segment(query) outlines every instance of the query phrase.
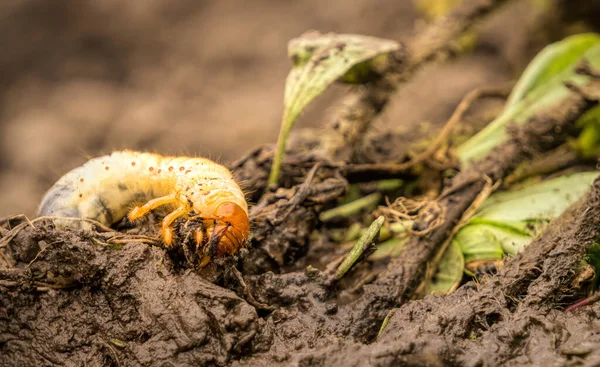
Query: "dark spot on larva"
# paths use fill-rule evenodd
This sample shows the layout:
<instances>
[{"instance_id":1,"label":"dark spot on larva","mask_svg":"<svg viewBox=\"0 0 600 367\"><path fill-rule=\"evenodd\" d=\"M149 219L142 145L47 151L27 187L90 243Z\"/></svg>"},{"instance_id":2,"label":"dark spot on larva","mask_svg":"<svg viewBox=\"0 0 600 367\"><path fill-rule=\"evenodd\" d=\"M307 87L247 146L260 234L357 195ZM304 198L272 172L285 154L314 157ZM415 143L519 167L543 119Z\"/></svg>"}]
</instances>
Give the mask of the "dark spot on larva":
<instances>
[{"instance_id":1,"label":"dark spot on larva","mask_svg":"<svg viewBox=\"0 0 600 367\"><path fill-rule=\"evenodd\" d=\"M179 171L184 171L185 169L184 165L183 167L182 165L179 169Z\"/></svg>"},{"instance_id":2,"label":"dark spot on larva","mask_svg":"<svg viewBox=\"0 0 600 367\"><path fill-rule=\"evenodd\" d=\"M109 166L105 166L105 170L109 171L108 170L111 168Z\"/></svg>"},{"instance_id":3,"label":"dark spot on larva","mask_svg":"<svg viewBox=\"0 0 600 367\"><path fill-rule=\"evenodd\" d=\"M159 173L159 175L162 171L162 169L158 169L157 173Z\"/></svg>"},{"instance_id":4,"label":"dark spot on larva","mask_svg":"<svg viewBox=\"0 0 600 367\"><path fill-rule=\"evenodd\" d=\"M79 194L79 198L82 198L83 196L83 194Z\"/></svg>"},{"instance_id":5,"label":"dark spot on larva","mask_svg":"<svg viewBox=\"0 0 600 367\"><path fill-rule=\"evenodd\" d=\"M83 183L84 182L84 178L80 178L80 180L79 181Z\"/></svg>"},{"instance_id":6,"label":"dark spot on larva","mask_svg":"<svg viewBox=\"0 0 600 367\"><path fill-rule=\"evenodd\" d=\"M173 171L174 167L170 166L168 169L169 171Z\"/></svg>"},{"instance_id":7,"label":"dark spot on larva","mask_svg":"<svg viewBox=\"0 0 600 367\"><path fill-rule=\"evenodd\" d=\"M134 166L136 165L136 162L131 162L131 165Z\"/></svg>"},{"instance_id":8,"label":"dark spot on larva","mask_svg":"<svg viewBox=\"0 0 600 367\"><path fill-rule=\"evenodd\" d=\"M190 170L186 170L185 173L186 174L190 173L192 171Z\"/></svg>"},{"instance_id":9,"label":"dark spot on larva","mask_svg":"<svg viewBox=\"0 0 600 367\"><path fill-rule=\"evenodd\" d=\"M149 167L149 171L152 172L154 171L154 167Z\"/></svg>"},{"instance_id":10,"label":"dark spot on larva","mask_svg":"<svg viewBox=\"0 0 600 367\"><path fill-rule=\"evenodd\" d=\"M118 183L118 189L122 191L124 191L128 190L128 187L124 184L122 183Z\"/></svg>"},{"instance_id":11,"label":"dark spot on larva","mask_svg":"<svg viewBox=\"0 0 600 367\"><path fill-rule=\"evenodd\" d=\"M99 210L96 217L91 219L99 220L98 221L102 222L103 220L108 223L113 223L113 217L112 212L111 212L105 199L99 196L98 195L95 199L95 200L97 207L101 209L102 210Z\"/></svg>"}]
</instances>

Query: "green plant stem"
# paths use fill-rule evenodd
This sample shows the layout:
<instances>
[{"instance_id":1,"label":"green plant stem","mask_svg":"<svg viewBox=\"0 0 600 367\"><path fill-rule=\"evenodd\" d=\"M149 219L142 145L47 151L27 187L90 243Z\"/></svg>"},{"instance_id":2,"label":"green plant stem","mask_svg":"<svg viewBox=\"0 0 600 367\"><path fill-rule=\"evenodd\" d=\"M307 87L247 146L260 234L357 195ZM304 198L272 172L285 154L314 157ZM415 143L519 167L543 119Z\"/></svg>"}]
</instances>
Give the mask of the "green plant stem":
<instances>
[{"instance_id":1,"label":"green plant stem","mask_svg":"<svg viewBox=\"0 0 600 367\"><path fill-rule=\"evenodd\" d=\"M379 216L370 226L345 258L336 271L336 280L341 279L346 273L363 255L366 251L373 247L373 243L378 235L381 228L385 220L385 216Z\"/></svg>"},{"instance_id":2,"label":"green plant stem","mask_svg":"<svg viewBox=\"0 0 600 367\"><path fill-rule=\"evenodd\" d=\"M322 222L326 222L334 218L339 217L348 217L359 212L365 208L371 208L375 206L382 198L382 194L378 192L375 192L356 200L346 204L342 205L321 213L320 218L319 218Z\"/></svg>"},{"instance_id":3,"label":"green plant stem","mask_svg":"<svg viewBox=\"0 0 600 367\"><path fill-rule=\"evenodd\" d=\"M281 129L278 137L276 149L273 160L273 162L268 181L268 185L276 185L279 179L282 161L284 156L286 143L288 139L293 123L288 124L284 124Z\"/></svg>"}]
</instances>

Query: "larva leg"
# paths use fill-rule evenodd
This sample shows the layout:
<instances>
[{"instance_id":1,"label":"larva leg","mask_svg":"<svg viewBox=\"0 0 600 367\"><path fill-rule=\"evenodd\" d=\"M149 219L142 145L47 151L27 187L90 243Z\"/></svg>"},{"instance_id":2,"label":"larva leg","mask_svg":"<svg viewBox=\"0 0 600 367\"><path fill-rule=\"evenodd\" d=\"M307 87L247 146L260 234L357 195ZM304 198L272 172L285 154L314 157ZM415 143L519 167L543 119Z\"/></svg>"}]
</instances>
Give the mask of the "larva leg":
<instances>
[{"instance_id":1,"label":"larva leg","mask_svg":"<svg viewBox=\"0 0 600 367\"><path fill-rule=\"evenodd\" d=\"M172 242L173 232L170 226L176 219L189 213L189 209L186 205L181 205L176 209L172 212L165 216L162 222L161 227L161 234L164 242L170 247Z\"/></svg>"},{"instance_id":2,"label":"larva leg","mask_svg":"<svg viewBox=\"0 0 600 367\"><path fill-rule=\"evenodd\" d=\"M152 210L157 208L160 206L168 204L172 204L178 201L176 194L172 194L166 196L153 199L149 201L144 205L135 207L128 215L129 220L133 221L145 215Z\"/></svg>"},{"instance_id":3,"label":"larva leg","mask_svg":"<svg viewBox=\"0 0 600 367\"><path fill-rule=\"evenodd\" d=\"M211 258L210 256L205 255L201 255L201 258L199 266L201 268L205 266L210 262Z\"/></svg>"}]
</instances>

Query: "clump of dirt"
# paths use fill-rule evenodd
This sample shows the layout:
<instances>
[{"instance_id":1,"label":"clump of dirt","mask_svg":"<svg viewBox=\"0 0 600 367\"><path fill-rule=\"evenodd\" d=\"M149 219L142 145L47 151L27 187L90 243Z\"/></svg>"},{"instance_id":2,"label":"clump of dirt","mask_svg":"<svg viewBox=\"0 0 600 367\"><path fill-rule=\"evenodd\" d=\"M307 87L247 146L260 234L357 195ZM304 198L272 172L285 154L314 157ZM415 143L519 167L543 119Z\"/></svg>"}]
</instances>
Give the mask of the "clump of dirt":
<instances>
[{"instance_id":1,"label":"clump of dirt","mask_svg":"<svg viewBox=\"0 0 600 367\"><path fill-rule=\"evenodd\" d=\"M44 223L35 227L26 227L9 247L21 250L14 257L20 263L2 273L20 286L3 280L1 302L2 354L0 365L38 365L61 364L68 360L71 365L153 365L167 363L190 365L223 364L252 350L268 350L268 338L264 321L259 319L256 310L233 292L210 283L199 274L191 270L177 272L165 250L140 243L131 243L124 246L104 246L92 241L94 234L78 232L53 230L51 225ZM40 250L33 259L21 253L33 253L39 245Z\"/></svg>"}]
</instances>

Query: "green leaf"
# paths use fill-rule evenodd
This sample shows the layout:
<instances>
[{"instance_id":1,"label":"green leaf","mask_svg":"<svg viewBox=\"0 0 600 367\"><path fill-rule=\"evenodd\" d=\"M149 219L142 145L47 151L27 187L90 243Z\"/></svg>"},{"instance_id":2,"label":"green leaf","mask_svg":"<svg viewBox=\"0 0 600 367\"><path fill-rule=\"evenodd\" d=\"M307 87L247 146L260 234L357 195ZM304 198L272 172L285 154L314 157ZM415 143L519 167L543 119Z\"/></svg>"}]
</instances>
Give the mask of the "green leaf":
<instances>
[{"instance_id":1,"label":"green leaf","mask_svg":"<svg viewBox=\"0 0 600 367\"><path fill-rule=\"evenodd\" d=\"M514 227L501 223L494 224L490 223L476 223L476 222L463 227L457 234L455 239L463 254L467 264L472 262L481 261L489 261L502 259L505 253L515 254L531 241L531 234L525 233Z\"/></svg>"},{"instance_id":2,"label":"green leaf","mask_svg":"<svg viewBox=\"0 0 600 367\"><path fill-rule=\"evenodd\" d=\"M548 46L542 52L527 68L512 94L502 114L477 134L457 148L457 154L462 164L467 167L473 160L482 158L494 148L504 142L507 137L505 126L509 123L521 124L525 122L537 112L566 98L570 93L569 89L564 86L564 82L568 81L578 84L584 83L587 78L575 73L575 68L578 63L585 59L594 67L600 67L600 35L584 34L566 38L562 41Z\"/></svg>"},{"instance_id":3,"label":"green leaf","mask_svg":"<svg viewBox=\"0 0 600 367\"><path fill-rule=\"evenodd\" d=\"M288 53L293 62L293 67L287 78L284 99L284 112L274 160L269 179L269 184L276 184L279 178L279 172L285 149L286 142L294 123L299 115L310 102L325 91L327 87L337 80L344 77L352 68L357 67L347 76L346 81L359 81L370 68L377 68L381 63L385 63L388 55L392 52L399 49L400 45L394 41L358 35L321 34L316 32L312 32L290 41L288 48ZM367 68L357 65L370 61Z\"/></svg>"},{"instance_id":4,"label":"green leaf","mask_svg":"<svg viewBox=\"0 0 600 367\"><path fill-rule=\"evenodd\" d=\"M485 261L502 259L504 253L513 255L521 251L545 226L550 220L559 216L571 205L583 197L589 190L598 173L594 172L584 172L559 177L514 191L495 193L486 200L468 223L458 231L454 239L460 248L467 264L476 261Z\"/></svg>"},{"instance_id":5,"label":"green leaf","mask_svg":"<svg viewBox=\"0 0 600 367\"><path fill-rule=\"evenodd\" d=\"M463 274L463 270L465 265L464 257L458 244L453 240L441 259L436 273L430 281L426 283L423 291L423 295L442 295L447 294L455 290L461 282Z\"/></svg>"},{"instance_id":6,"label":"green leaf","mask_svg":"<svg viewBox=\"0 0 600 367\"><path fill-rule=\"evenodd\" d=\"M539 219L550 219L558 217L562 212L584 195L588 191L598 174L597 172L585 172L562 176L514 191L496 193L486 200L475 214L475 218L483 218L498 221L521 221Z\"/></svg>"},{"instance_id":7,"label":"green leaf","mask_svg":"<svg viewBox=\"0 0 600 367\"><path fill-rule=\"evenodd\" d=\"M589 33L568 37L561 41L550 45L544 48L530 63L519 79L506 103L506 108L510 108L522 100L524 96L536 88L543 85L560 73L570 68L579 61L585 52L600 42L600 35Z\"/></svg>"}]
</instances>

